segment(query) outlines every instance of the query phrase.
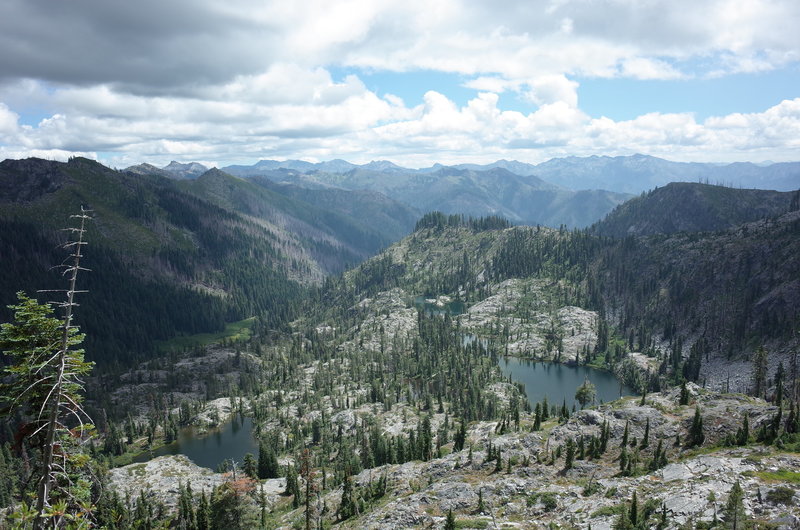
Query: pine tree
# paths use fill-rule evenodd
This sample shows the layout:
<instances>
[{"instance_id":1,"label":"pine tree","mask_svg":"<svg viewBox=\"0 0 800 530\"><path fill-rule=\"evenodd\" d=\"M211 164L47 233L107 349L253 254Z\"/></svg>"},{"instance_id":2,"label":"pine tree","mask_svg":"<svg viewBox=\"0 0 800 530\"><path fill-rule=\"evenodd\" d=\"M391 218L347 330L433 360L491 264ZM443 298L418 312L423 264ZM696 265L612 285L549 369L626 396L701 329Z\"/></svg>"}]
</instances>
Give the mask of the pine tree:
<instances>
[{"instance_id":1,"label":"pine tree","mask_svg":"<svg viewBox=\"0 0 800 530\"><path fill-rule=\"evenodd\" d=\"M702 445L705 439L702 415L701 417L699 406L696 406L695 414L687 438L687 447L693 447Z\"/></svg>"},{"instance_id":2,"label":"pine tree","mask_svg":"<svg viewBox=\"0 0 800 530\"><path fill-rule=\"evenodd\" d=\"M205 493L205 490L201 490L201 494L196 513L197 530L211 530L211 509L209 501Z\"/></svg>"},{"instance_id":3,"label":"pine tree","mask_svg":"<svg viewBox=\"0 0 800 530\"><path fill-rule=\"evenodd\" d=\"M448 512L445 523L444 530L456 530L456 524L455 519L452 512L452 508Z\"/></svg>"},{"instance_id":4,"label":"pine tree","mask_svg":"<svg viewBox=\"0 0 800 530\"><path fill-rule=\"evenodd\" d=\"M723 517L726 527L732 530L741 530L745 528L746 518L743 501L744 494L738 479L731 489L725 507Z\"/></svg>"},{"instance_id":5,"label":"pine tree","mask_svg":"<svg viewBox=\"0 0 800 530\"><path fill-rule=\"evenodd\" d=\"M463 450L466 439L466 422L462 420L459 429L456 433L454 440L454 451L457 452Z\"/></svg>"},{"instance_id":6,"label":"pine tree","mask_svg":"<svg viewBox=\"0 0 800 530\"><path fill-rule=\"evenodd\" d=\"M753 373L752 377L753 381L753 395L756 397L764 397L766 392L767 378L768 354L764 347L760 346L756 351L753 363Z\"/></svg>"},{"instance_id":7,"label":"pine tree","mask_svg":"<svg viewBox=\"0 0 800 530\"><path fill-rule=\"evenodd\" d=\"M622 440L620 446L624 448L628 445L629 439L629 422L627 419L626 422L624 429Z\"/></svg>"},{"instance_id":8,"label":"pine tree","mask_svg":"<svg viewBox=\"0 0 800 530\"><path fill-rule=\"evenodd\" d=\"M737 430L736 437L736 441L737 445L742 446L747 445L749 438L750 434L749 425L749 415L745 412L743 416L742 426Z\"/></svg>"},{"instance_id":9,"label":"pine tree","mask_svg":"<svg viewBox=\"0 0 800 530\"><path fill-rule=\"evenodd\" d=\"M690 394L688 390L686 385L686 381L683 381L680 390L679 405L688 405L690 400Z\"/></svg>"},{"instance_id":10,"label":"pine tree","mask_svg":"<svg viewBox=\"0 0 800 530\"><path fill-rule=\"evenodd\" d=\"M246 453L243 460L243 470L246 475L251 478L257 478L258 472L258 466L254 456L252 453Z\"/></svg>"},{"instance_id":11,"label":"pine tree","mask_svg":"<svg viewBox=\"0 0 800 530\"><path fill-rule=\"evenodd\" d=\"M358 510L354 489L353 481L351 476L347 475L344 480L343 485L343 493L342 493L340 505L336 513L337 518L341 521L347 520L357 514Z\"/></svg>"},{"instance_id":12,"label":"pine tree","mask_svg":"<svg viewBox=\"0 0 800 530\"><path fill-rule=\"evenodd\" d=\"M257 471L258 478L262 479L275 478L279 477L279 465L275 451L267 442L263 441L259 444L259 451Z\"/></svg>"},{"instance_id":13,"label":"pine tree","mask_svg":"<svg viewBox=\"0 0 800 530\"><path fill-rule=\"evenodd\" d=\"M292 501L294 509L300 506L300 495L297 472L293 464L287 464L286 469L286 487L284 493L284 495L293 497Z\"/></svg>"},{"instance_id":14,"label":"pine tree","mask_svg":"<svg viewBox=\"0 0 800 530\"><path fill-rule=\"evenodd\" d=\"M576 445L572 438L568 438L566 444L566 448L565 463L564 472L572 469L574 461Z\"/></svg>"},{"instance_id":15,"label":"pine tree","mask_svg":"<svg viewBox=\"0 0 800 530\"><path fill-rule=\"evenodd\" d=\"M645 430L644 433L640 446L641 449L648 448L649 444L650 422L649 417L646 420Z\"/></svg>"}]
</instances>

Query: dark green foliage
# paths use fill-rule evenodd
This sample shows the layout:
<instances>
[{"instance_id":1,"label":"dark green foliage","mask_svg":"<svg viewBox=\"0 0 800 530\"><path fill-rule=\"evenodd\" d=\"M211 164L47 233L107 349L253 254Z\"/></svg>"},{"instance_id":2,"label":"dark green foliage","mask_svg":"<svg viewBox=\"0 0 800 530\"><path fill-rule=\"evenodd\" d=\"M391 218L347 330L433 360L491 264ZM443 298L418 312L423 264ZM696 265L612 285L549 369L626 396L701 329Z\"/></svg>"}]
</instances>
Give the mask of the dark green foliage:
<instances>
[{"instance_id":1,"label":"dark green foliage","mask_svg":"<svg viewBox=\"0 0 800 530\"><path fill-rule=\"evenodd\" d=\"M686 386L686 382L684 380L681 385L679 400L679 405L685 406L689 404L690 398L690 394Z\"/></svg>"},{"instance_id":2,"label":"dark green foliage","mask_svg":"<svg viewBox=\"0 0 800 530\"><path fill-rule=\"evenodd\" d=\"M241 489L239 484L232 482L226 482L216 488L212 493L210 505L210 528L241 529L243 530L253 528L256 520L255 515L252 509L246 492Z\"/></svg>"},{"instance_id":3,"label":"dark green foliage","mask_svg":"<svg viewBox=\"0 0 800 530\"><path fill-rule=\"evenodd\" d=\"M767 492L766 498L768 502L775 504L781 504L787 506L795 505L793 499L795 492L792 488L784 486L778 486L771 489Z\"/></svg>"},{"instance_id":4,"label":"dark green foliage","mask_svg":"<svg viewBox=\"0 0 800 530\"><path fill-rule=\"evenodd\" d=\"M509 221L503 217L495 216L479 217L481 218L466 217L463 215L446 215L438 211L427 213L417 221L414 231L418 231L428 229L440 231L446 228L465 227L477 232L482 231L504 229L510 227Z\"/></svg>"},{"instance_id":5,"label":"dark green foliage","mask_svg":"<svg viewBox=\"0 0 800 530\"><path fill-rule=\"evenodd\" d=\"M643 436L642 440L639 446L642 449L646 449L649 445L650 423L650 419L649 416L646 420L645 430Z\"/></svg>"},{"instance_id":6,"label":"dark green foliage","mask_svg":"<svg viewBox=\"0 0 800 530\"><path fill-rule=\"evenodd\" d=\"M463 450L466 439L466 423L462 421L456 434L454 438L454 451L458 452L459 451Z\"/></svg>"},{"instance_id":7,"label":"dark green foliage","mask_svg":"<svg viewBox=\"0 0 800 530\"><path fill-rule=\"evenodd\" d=\"M444 530L456 530L456 523L452 510L451 508L448 512L445 523Z\"/></svg>"},{"instance_id":8,"label":"dark green foliage","mask_svg":"<svg viewBox=\"0 0 800 530\"><path fill-rule=\"evenodd\" d=\"M273 447L273 440L269 441L263 441L259 443L259 452L257 468L257 474L259 479L278 478L280 471L277 456Z\"/></svg>"},{"instance_id":9,"label":"dark green foliage","mask_svg":"<svg viewBox=\"0 0 800 530\"><path fill-rule=\"evenodd\" d=\"M658 444L655 450L648 466L648 470L652 472L663 467L667 465L668 461L666 451L666 449L663 445L663 441L659 438Z\"/></svg>"},{"instance_id":10,"label":"dark green foliage","mask_svg":"<svg viewBox=\"0 0 800 530\"><path fill-rule=\"evenodd\" d=\"M352 477L348 475L344 478L343 487L343 491L339 507L336 513L337 518L341 521L346 520L358 514L358 505L354 488Z\"/></svg>"},{"instance_id":11,"label":"dark green foliage","mask_svg":"<svg viewBox=\"0 0 800 530\"><path fill-rule=\"evenodd\" d=\"M583 409L588 403L593 403L596 397L596 392L595 385L586 379L582 385L577 389L575 394L575 398L580 404Z\"/></svg>"},{"instance_id":12,"label":"dark green foliage","mask_svg":"<svg viewBox=\"0 0 800 530\"><path fill-rule=\"evenodd\" d=\"M742 446L747 445L750 436L749 421L749 415L746 413L743 414L742 426L737 430L736 437L736 444Z\"/></svg>"},{"instance_id":13,"label":"dark green foliage","mask_svg":"<svg viewBox=\"0 0 800 530\"><path fill-rule=\"evenodd\" d=\"M180 528L192 529L197 527L197 522L195 509L194 496L191 487L191 483L187 483L184 487L183 483L179 483L179 495L178 504L177 523Z\"/></svg>"},{"instance_id":14,"label":"dark green foliage","mask_svg":"<svg viewBox=\"0 0 800 530\"><path fill-rule=\"evenodd\" d=\"M293 507L296 508L300 506L301 497L298 480L298 474L293 464L287 464L286 469L286 487L284 493L287 496L292 496Z\"/></svg>"},{"instance_id":15,"label":"dark green foliage","mask_svg":"<svg viewBox=\"0 0 800 530\"><path fill-rule=\"evenodd\" d=\"M723 514L723 519L726 528L733 530L743 530L746 526L747 518L744 509L744 502L743 504L744 493L738 480L737 480L730 490Z\"/></svg>"},{"instance_id":16,"label":"dark green foliage","mask_svg":"<svg viewBox=\"0 0 800 530\"><path fill-rule=\"evenodd\" d=\"M202 489L196 512L197 530L211 530L211 506L204 490Z\"/></svg>"},{"instance_id":17,"label":"dark green foliage","mask_svg":"<svg viewBox=\"0 0 800 530\"><path fill-rule=\"evenodd\" d=\"M564 470L566 471L572 469L574 462L576 448L576 444L572 438L568 438L566 444L566 448L565 463Z\"/></svg>"},{"instance_id":18,"label":"dark green foliage","mask_svg":"<svg viewBox=\"0 0 800 530\"><path fill-rule=\"evenodd\" d=\"M251 478L258 478L258 467L256 459L252 453L247 453L244 457L242 465L243 470L246 475Z\"/></svg>"},{"instance_id":19,"label":"dark green foliage","mask_svg":"<svg viewBox=\"0 0 800 530\"><path fill-rule=\"evenodd\" d=\"M696 406L695 413L688 434L686 442L687 447L694 447L702 445L705 440L705 437L703 423L703 419L700 412L699 406Z\"/></svg>"},{"instance_id":20,"label":"dark green foliage","mask_svg":"<svg viewBox=\"0 0 800 530\"><path fill-rule=\"evenodd\" d=\"M767 382L767 374L768 356L767 352L763 346L760 346L756 351L753 361L753 368L752 379L753 383L752 390L752 394L757 397L765 397Z\"/></svg>"},{"instance_id":21,"label":"dark green foliage","mask_svg":"<svg viewBox=\"0 0 800 530\"><path fill-rule=\"evenodd\" d=\"M621 440L620 447L624 448L628 446L629 440L629 420L626 420L622 438Z\"/></svg>"}]
</instances>

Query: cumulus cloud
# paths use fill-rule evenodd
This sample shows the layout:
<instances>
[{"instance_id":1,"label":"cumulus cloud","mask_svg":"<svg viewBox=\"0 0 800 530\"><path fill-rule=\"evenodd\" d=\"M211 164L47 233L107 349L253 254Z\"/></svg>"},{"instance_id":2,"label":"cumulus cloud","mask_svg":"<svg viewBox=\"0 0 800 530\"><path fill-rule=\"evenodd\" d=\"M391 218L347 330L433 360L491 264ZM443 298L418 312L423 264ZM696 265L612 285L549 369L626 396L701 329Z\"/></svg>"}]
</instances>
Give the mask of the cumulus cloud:
<instances>
[{"instance_id":1,"label":"cumulus cloud","mask_svg":"<svg viewBox=\"0 0 800 530\"><path fill-rule=\"evenodd\" d=\"M692 114L649 113L625 122L590 116L581 110L578 77L626 78L636 80L669 80L767 71L800 61L800 3L787 0L737 0L650 2L575 0L428 1L364 0L285 2L253 0L146 0L125 3L76 0L67 3L5 0L0 5L0 153L80 154L102 153L117 165L174 158L248 162L263 157L323 158L348 155L356 161L382 157L405 161L436 161L442 156L469 158L515 157L533 161L562 154L604 154L632 150L683 157L712 156L728 159L763 153L777 160L792 156L798 134L797 100L788 100L761 113L733 114L697 122ZM420 102L378 95L362 83L362 74L376 71L415 72L422 69L459 74L477 95L461 106L432 86ZM499 95L509 93L533 105L529 113L503 109Z\"/></svg>"}]
</instances>

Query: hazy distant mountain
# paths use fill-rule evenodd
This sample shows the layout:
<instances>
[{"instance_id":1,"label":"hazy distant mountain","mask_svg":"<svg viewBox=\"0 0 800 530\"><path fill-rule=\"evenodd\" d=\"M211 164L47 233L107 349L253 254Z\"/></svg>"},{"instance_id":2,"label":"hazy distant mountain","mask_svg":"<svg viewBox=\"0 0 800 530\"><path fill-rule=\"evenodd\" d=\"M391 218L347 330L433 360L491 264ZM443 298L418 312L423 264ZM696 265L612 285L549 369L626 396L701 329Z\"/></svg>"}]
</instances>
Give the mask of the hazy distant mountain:
<instances>
[{"instance_id":1,"label":"hazy distant mountain","mask_svg":"<svg viewBox=\"0 0 800 530\"><path fill-rule=\"evenodd\" d=\"M190 179L196 178L206 172L209 168L197 162L185 163L180 163L173 161L162 169L172 174L175 178Z\"/></svg>"},{"instance_id":2,"label":"hazy distant mountain","mask_svg":"<svg viewBox=\"0 0 800 530\"><path fill-rule=\"evenodd\" d=\"M631 193L638 193L674 182L703 182L738 187L789 191L800 187L800 162L781 163L764 166L748 163L719 164L673 162L645 155L615 157L593 156L584 158L574 157L552 159L536 166L536 175L545 180L572 189L590 189L599 188Z\"/></svg>"},{"instance_id":3,"label":"hazy distant mountain","mask_svg":"<svg viewBox=\"0 0 800 530\"><path fill-rule=\"evenodd\" d=\"M499 160L489 164L472 164L468 163L445 166L441 164L435 164L429 168L420 169L421 172L434 172L446 167L479 171L500 168L504 169L521 176L536 175L536 165L515 161Z\"/></svg>"},{"instance_id":4,"label":"hazy distant mountain","mask_svg":"<svg viewBox=\"0 0 800 530\"><path fill-rule=\"evenodd\" d=\"M342 160L337 160L315 164L299 161L262 161L252 166L232 166L223 169L231 174L249 176L280 168L293 169L303 172L316 171L335 173L343 173L356 169L395 174L404 173L434 174L447 167L460 170L483 171L500 168L520 176L536 176L550 183L573 190L598 189L637 194L672 182L702 182L737 187L786 191L800 188L800 162L774 163L742 163L722 164L673 162L655 157L637 154L638 155L613 157L601 156L556 158L537 165L517 161L501 160L488 164L459 164L447 166L438 163L428 168L416 169L403 168L387 161L378 161L359 166Z\"/></svg>"},{"instance_id":5,"label":"hazy distant mountain","mask_svg":"<svg viewBox=\"0 0 800 530\"><path fill-rule=\"evenodd\" d=\"M499 215L519 224L539 224L553 226L583 227L592 224L631 195L594 190L576 192L564 189L533 176L521 176L499 167L486 170L463 169L441 166L435 171L402 171L382 163L372 165L386 170L370 170L362 166L344 173L330 173L319 171L304 173L286 172L280 175L273 173L270 178L304 187L336 187L349 190L373 190L424 212L437 210L449 214L462 214L476 216Z\"/></svg>"},{"instance_id":6,"label":"hazy distant mountain","mask_svg":"<svg viewBox=\"0 0 800 530\"><path fill-rule=\"evenodd\" d=\"M140 164L128 167L124 171L140 175L157 175L168 178L176 178L176 174L157 167L151 164L145 163Z\"/></svg>"},{"instance_id":7,"label":"hazy distant mountain","mask_svg":"<svg viewBox=\"0 0 800 530\"><path fill-rule=\"evenodd\" d=\"M320 163L314 163L298 160L277 161L275 160L262 160L251 166L239 165L233 165L222 168L225 172L236 176L249 177L258 175L267 176L272 172L276 170L289 170L302 172L317 171L326 171L336 173L349 171L359 166L340 159L333 160Z\"/></svg>"},{"instance_id":8,"label":"hazy distant mountain","mask_svg":"<svg viewBox=\"0 0 800 530\"><path fill-rule=\"evenodd\" d=\"M369 231L379 230L387 243L396 241L410 233L421 214L418 210L390 198L378 192L366 190L347 190L336 188L312 188L284 183L277 183L265 177L257 176L250 179L255 183L280 194L297 199L321 209L345 214Z\"/></svg>"},{"instance_id":9,"label":"hazy distant mountain","mask_svg":"<svg viewBox=\"0 0 800 530\"><path fill-rule=\"evenodd\" d=\"M593 227L593 231L601 235L620 237L631 235L637 236L683 232L718 231L761 219L776 217L798 207L799 192L783 192L760 190L740 189L696 183L671 183L630 200L619 206Z\"/></svg>"}]
</instances>

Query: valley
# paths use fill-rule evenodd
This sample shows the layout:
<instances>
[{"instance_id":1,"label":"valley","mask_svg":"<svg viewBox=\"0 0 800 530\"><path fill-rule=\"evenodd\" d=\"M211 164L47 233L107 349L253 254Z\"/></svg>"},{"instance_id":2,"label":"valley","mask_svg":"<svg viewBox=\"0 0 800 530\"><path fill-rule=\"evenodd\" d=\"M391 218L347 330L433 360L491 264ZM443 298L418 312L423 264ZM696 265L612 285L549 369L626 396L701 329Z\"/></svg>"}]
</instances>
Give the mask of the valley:
<instances>
[{"instance_id":1,"label":"valley","mask_svg":"<svg viewBox=\"0 0 800 530\"><path fill-rule=\"evenodd\" d=\"M797 324L800 320L800 213L795 194L708 189L702 184L687 185L700 200L691 204L671 185L625 203L589 229L515 225L501 215L475 217L447 212L417 212L383 195L239 178L216 170L171 177L147 168L119 173L82 158L65 164L40 161L2 163L4 241L15 275L4 280L2 294L56 284L44 265L54 259L60 212L85 201L94 211L95 225L88 233L86 292L79 308L88 356L98 363L86 385L87 405L100 434L89 451L97 465L110 468L107 485L91 517L109 527L194 526L202 516L219 528L327 527L360 528L444 527L450 518L461 528L710 528L740 511L751 522L776 527L800 524L797 492L800 443ZM238 452L201 468L173 450L197 443L199 454L218 453L214 440L239 446ZM679 207L702 209L694 225L676 225L670 217ZM21 466L10 458L2 463L9 477L21 476ZM40 176L33 185L19 186L26 171ZM539 394L546 379L556 389ZM234 437L237 426L254 437ZM730 208L706 208L713 200Z\"/></svg>"}]
</instances>

